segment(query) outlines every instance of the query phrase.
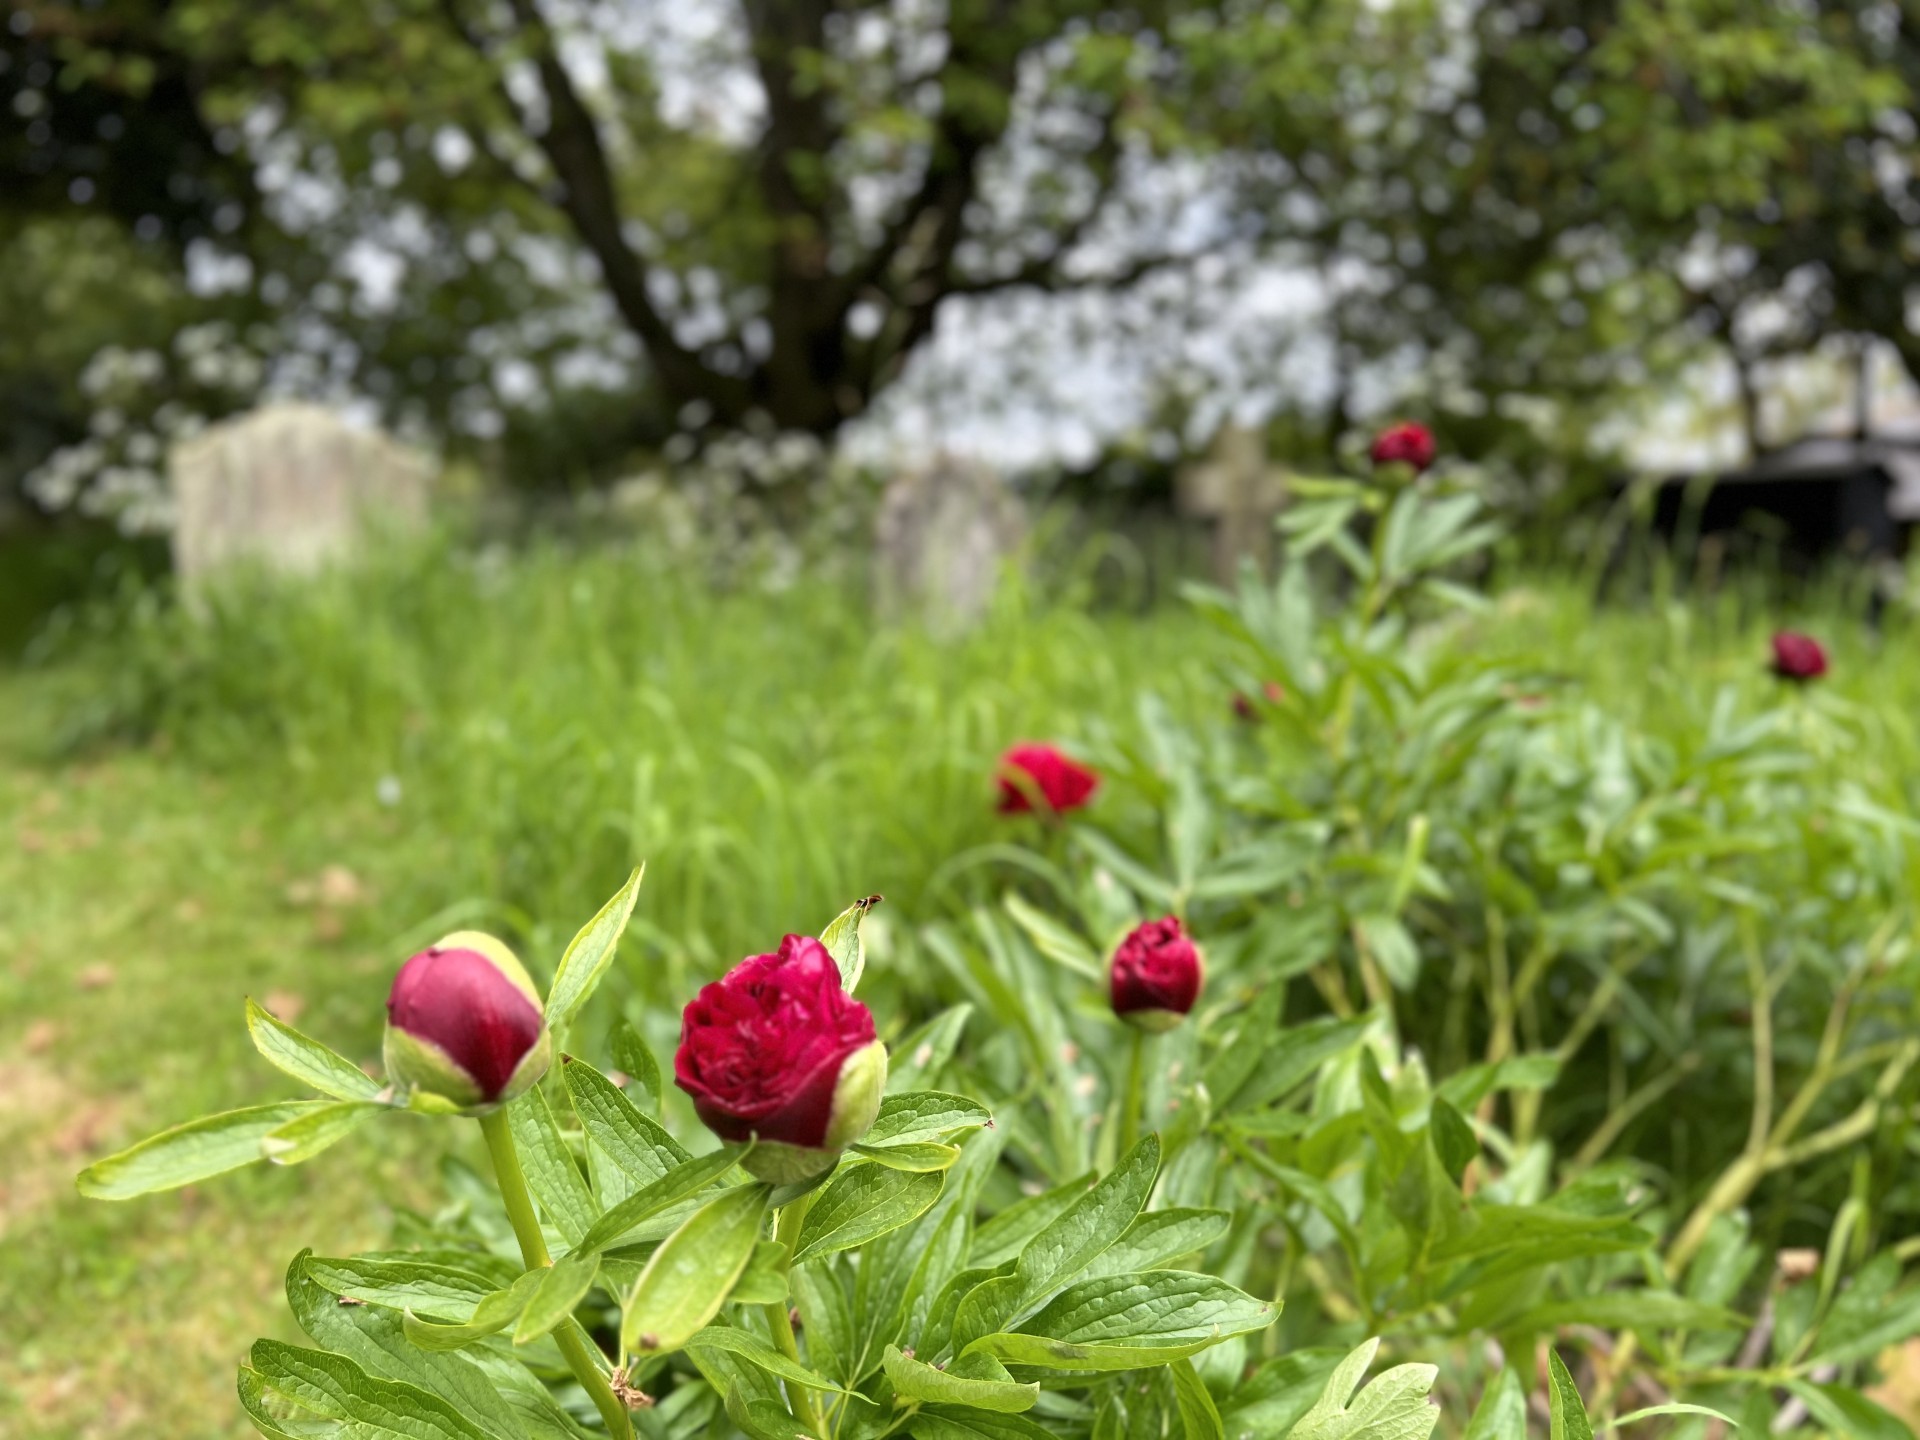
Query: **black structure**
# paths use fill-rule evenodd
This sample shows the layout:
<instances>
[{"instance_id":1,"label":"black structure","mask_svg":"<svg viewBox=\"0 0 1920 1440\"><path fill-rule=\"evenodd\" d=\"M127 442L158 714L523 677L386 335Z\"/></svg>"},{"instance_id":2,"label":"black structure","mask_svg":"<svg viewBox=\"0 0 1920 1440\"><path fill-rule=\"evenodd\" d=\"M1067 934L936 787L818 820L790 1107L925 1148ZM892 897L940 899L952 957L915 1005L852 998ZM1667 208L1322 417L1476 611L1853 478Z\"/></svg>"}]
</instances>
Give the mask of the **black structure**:
<instances>
[{"instance_id":1,"label":"black structure","mask_svg":"<svg viewBox=\"0 0 1920 1440\"><path fill-rule=\"evenodd\" d=\"M1654 530L1669 539L1715 537L1731 554L1760 549L1805 566L1838 556L1865 559L1897 558L1904 555L1911 530L1920 519L1920 439L1810 437L1768 454L1740 470L1667 476L1655 490Z\"/></svg>"}]
</instances>

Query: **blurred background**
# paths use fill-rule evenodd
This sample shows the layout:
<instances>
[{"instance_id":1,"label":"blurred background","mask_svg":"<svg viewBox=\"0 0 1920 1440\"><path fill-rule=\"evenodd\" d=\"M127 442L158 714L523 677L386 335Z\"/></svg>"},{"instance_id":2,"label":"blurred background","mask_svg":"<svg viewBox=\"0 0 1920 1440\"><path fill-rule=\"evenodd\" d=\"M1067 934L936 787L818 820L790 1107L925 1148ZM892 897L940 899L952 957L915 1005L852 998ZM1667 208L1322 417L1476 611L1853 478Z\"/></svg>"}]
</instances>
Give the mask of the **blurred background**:
<instances>
[{"instance_id":1,"label":"blurred background","mask_svg":"<svg viewBox=\"0 0 1920 1440\"><path fill-rule=\"evenodd\" d=\"M1524 654L1684 752L1718 685L1758 695L1767 632L1793 623L1830 642L1835 703L1871 722L1819 734L1820 757L1899 810L1920 668L1905 662L1907 530L1920 515L1917 20L1910 4L1700 0L1352 0L1114 5L1046 0L9 0L0 48L0 964L0 1430L25 1436L240 1435L229 1367L252 1334L282 1331L279 1255L378 1242L399 1199L436 1204L416 1135L369 1156L119 1209L78 1204L72 1171L139 1134L270 1085L237 1024L244 993L356 1055L375 1053L387 976L412 947L469 923L511 933L542 970L638 857L652 862L623 969L630 1004L672 995L877 890L899 929L967 899L958 858L993 852L992 760L1010 741L1123 729L1149 691L1183 719L1229 720L1225 641L1181 600L1183 586L1275 564L1274 527L1303 479L1364 471L1372 435L1400 419L1431 427L1447 474L1490 499L1504 538L1458 578L1492 600L1448 638L1463 653Z\"/></svg>"}]
</instances>

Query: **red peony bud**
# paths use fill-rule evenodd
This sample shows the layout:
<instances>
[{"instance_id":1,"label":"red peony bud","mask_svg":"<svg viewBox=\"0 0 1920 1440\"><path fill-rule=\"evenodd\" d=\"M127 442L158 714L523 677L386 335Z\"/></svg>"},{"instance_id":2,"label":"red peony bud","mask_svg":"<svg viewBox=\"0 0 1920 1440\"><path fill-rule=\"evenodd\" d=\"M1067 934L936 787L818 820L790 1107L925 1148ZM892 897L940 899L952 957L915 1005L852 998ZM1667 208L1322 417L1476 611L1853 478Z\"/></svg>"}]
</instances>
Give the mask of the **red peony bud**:
<instances>
[{"instance_id":1,"label":"red peony bud","mask_svg":"<svg viewBox=\"0 0 1920 1440\"><path fill-rule=\"evenodd\" d=\"M1157 1031L1174 1028L1191 1010L1199 997L1204 979L1204 964L1199 949L1185 933L1177 916L1144 922L1128 934L1113 955L1109 969L1110 998L1115 1015L1140 1028Z\"/></svg>"},{"instance_id":2,"label":"red peony bud","mask_svg":"<svg viewBox=\"0 0 1920 1440\"><path fill-rule=\"evenodd\" d=\"M1243 692L1235 692L1232 701L1232 708L1239 719L1250 722L1257 721L1260 717L1259 708L1254 699ZM1279 682L1269 680L1262 685L1262 694L1268 703L1276 705L1283 703L1286 697L1285 689Z\"/></svg>"},{"instance_id":3,"label":"red peony bud","mask_svg":"<svg viewBox=\"0 0 1920 1440\"><path fill-rule=\"evenodd\" d=\"M873 1123L885 1083L887 1058L868 1008L845 993L838 964L817 939L788 934L776 954L747 957L717 982L706 985L683 1011L682 1040L675 1058L676 1083L691 1096L699 1119L726 1141L759 1141L744 1163L760 1178L780 1183L799 1181L830 1167L844 1148L864 1136Z\"/></svg>"},{"instance_id":4,"label":"red peony bud","mask_svg":"<svg viewBox=\"0 0 1920 1440\"><path fill-rule=\"evenodd\" d=\"M1416 472L1423 471L1433 463L1436 451L1434 436L1426 426L1412 422L1403 422L1387 428L1376 437L1370 451L1370 459L1377 465L1400 463L1408 465Z\"/></svg>"},{"instance_id":5,"label":"red peony bud","mask_svg":"<svg viewBox=\"0 0 1920 1440\"><path fill-rule=\"evenodd\" d=\"M522 1094L546 1072L551 1060L551 1040L536 987L513 952L501 941L480 932L456 932L406 961L396 976L389 997L384 1054L388 1079L424 1108L481 1114Z\"/></svg>"},{"instance_id":6,"label":"red peony bud","mask_svg":"<svg viewBox=\"0 0 1920 1440\"><path fill-rule=\"evenodd\" d=\"M1003 814L1024 813L1040 809L1058 813L1085 806L1099 785L1099 775L1046 744L1019 744L1008 750L1000 759L998 775L1000 794L998 809Z\"/></svg>"},{"instance_id":7,"label":"red peony bud","mask_svg":"<svg viewBox=\"0 0 1920 1440\"><path fill-rule=\"evenodd\" d=\"M1772 637L1773 673L1784 679L1803 683L1823 676L1828 670L1828 658L1823 646L1813 638L1800 632L1782 631Z\"/></svg>"}]
</instances>

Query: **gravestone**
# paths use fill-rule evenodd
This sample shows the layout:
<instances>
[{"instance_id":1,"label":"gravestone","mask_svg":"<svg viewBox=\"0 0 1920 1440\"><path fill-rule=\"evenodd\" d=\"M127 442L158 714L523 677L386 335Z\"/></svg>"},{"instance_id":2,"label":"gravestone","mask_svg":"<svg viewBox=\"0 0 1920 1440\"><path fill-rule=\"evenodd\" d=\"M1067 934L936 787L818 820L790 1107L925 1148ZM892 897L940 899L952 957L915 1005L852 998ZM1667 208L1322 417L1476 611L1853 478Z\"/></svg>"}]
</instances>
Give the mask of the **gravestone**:
<instances>
[{"instance_id":1,"label":"gravestone","mask_svg":"<svg viewBox=\"0 0 1920 1440\"><path fill-rule=\"evenodd\" d=\"M1230 424L1218 433L1206 460L1183 468L1176 478L1176 501L1182 513L1211 522L1211 567L1217 583L1232 584L1243 559L1250 559L1265 572L1271 560L1275 519L1287 502L1288 490L1286 473L1268 463L1263 435L1257 430Z\"/></svg>"},{"instance_id":2,"label":"gravestone","mask_svg":"<svg viewBox=\"0 0 1920 1440\"><path fill-rule=\"evenodd\" d=\"M927 468L903 473L887 484L876 519L876 597L883 614L893 616L916 610L939 628L961 629L982 617L990 605L1004 564L1027 534L1026 508L1003 478L988 466L943 456Z\"/></svg>"},{"instance_id":3,"label":"gravestone","mask_svg":"<svg viewBox=\"0 0 1920 1440\"><path fill-rule=\"evenodd\" d=\"M304 573L352 555L369 522L413 528L425 521L433 470L428 458L382 432L353 426L333 411L311 404L275 403L214 426L175 446L168 457L176 519L172 540L173 566L187 586L230 563L247 559L282 573Z\"/></svg>"}]
</instances>

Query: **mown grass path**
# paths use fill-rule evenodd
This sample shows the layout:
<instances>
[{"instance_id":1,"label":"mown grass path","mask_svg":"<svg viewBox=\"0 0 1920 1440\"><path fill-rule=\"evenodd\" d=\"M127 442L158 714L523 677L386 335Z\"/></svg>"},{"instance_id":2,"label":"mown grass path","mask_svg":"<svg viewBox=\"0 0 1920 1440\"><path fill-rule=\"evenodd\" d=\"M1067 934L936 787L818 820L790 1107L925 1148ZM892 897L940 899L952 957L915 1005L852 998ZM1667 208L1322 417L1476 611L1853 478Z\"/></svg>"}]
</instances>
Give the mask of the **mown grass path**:
<instances>
[{"instance_id":1,"label":"mown grass path","mask_svg":"<svg viewBox=\"0 0 1920 1440\"><path fill-rule=\"evenodd\" d=\"M183 771L149 752L118 752L76 764L42 765L27 750L29 715L44 699L27 680L0 679L0 869L0 1277L0 1431L11 1437L224 1436L251 1433L232 1397L233 1370L253 1335L288 1335L280 1268L304 1244L331 1251L377 1242L391 1221L378 1196L408 1193L399 1159L421 1163L423 1135L379 1133L303 1170L250 1172L215 1184L118 1206L80 1200L71 1178L87 1162L155 1129L212 1109L295 1092L252 1053L241 1018L248 993L359 1057L376 1053L392 932L375 882L387 836L347 805L327 814L289 812L274 796Z\"/></svg>"}]
</instances>

